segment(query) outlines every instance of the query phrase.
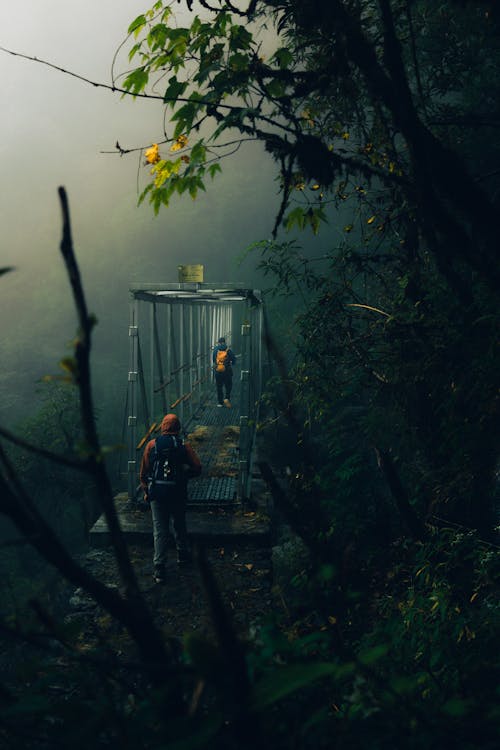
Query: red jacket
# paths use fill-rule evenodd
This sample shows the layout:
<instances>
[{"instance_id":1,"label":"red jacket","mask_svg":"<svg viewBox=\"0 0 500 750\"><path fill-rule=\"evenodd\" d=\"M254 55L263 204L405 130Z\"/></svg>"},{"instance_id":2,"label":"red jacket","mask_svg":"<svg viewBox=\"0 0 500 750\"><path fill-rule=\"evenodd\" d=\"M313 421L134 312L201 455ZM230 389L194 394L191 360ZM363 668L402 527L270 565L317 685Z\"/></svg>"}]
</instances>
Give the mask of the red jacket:
<instances>
[{"instance_id":1,"label":"red jacket","mask_svg":"<svg viewBox=\"0 0 500 750\"><path fill-rule=\"evenodd\" d=\"M186 463L189 468L186 472L186 479L201 475L202 467L199 457L189 443L184 443ZM150 460L151 452L155 444L155 439L151 439L146 445L143 455L140 468L140 483L146 493L148 480L151 469L151 464ZM170 434L177 435L180 430L180 422L175 414L168 414L163 417L160 430L162 435Z\"/></svg>"}]
</instances>

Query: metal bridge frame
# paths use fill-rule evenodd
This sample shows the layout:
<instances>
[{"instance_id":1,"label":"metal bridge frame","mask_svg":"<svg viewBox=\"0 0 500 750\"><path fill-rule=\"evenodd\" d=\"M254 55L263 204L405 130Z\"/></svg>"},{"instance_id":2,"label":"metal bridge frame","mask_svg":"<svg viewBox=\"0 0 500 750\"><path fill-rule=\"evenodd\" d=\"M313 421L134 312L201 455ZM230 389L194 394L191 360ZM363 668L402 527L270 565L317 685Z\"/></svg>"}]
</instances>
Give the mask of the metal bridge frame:
<instances>
[{"instance_id":1,"label":"metal bridge frame","mask_svg":"<svg viewBox=\"0 0 500 750\"><path fill-rule=\"evenodd\" d=\"M184 430L191 424L197 411L213 393L212 374L212 350L220 336L225 336L238 357L241 385L238 485L237 498L240 502L249 497L255 429L257 423L262 380L262 302L259 291L245 288L235 284L171 283L134 285L130 290L129 343L129 362L127 400L128 461L127 468L128 498L134 500L138 481L140 451L156 428L165 413L176 410Z\"/></svg>"}]
</instances>

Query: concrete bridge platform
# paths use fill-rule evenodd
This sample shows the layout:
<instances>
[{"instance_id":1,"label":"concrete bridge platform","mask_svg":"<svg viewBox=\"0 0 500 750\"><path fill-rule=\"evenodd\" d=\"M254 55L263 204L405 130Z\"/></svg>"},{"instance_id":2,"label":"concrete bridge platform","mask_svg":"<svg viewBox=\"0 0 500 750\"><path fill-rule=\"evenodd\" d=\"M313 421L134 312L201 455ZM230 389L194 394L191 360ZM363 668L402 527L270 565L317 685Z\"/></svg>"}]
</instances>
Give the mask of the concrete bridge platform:
<instances>
[{"instance_id":1,"label":"concrete bridge platform","mask_svg":"<svg viewBox=\"0 0 500 750\"><path fill-rule=\"evenodd\" d=\"M209 547L231 545L244 546L248 544L265 547L271 543L271 522L265 506L266 499L264 495L254 511L240 509L229 512L222 510L197 511L189 509L186 517L188 532L192 540L201 542ZM152 546L153 538L151 514L147 506L142 510L132 508L126 493L116 495L115 503L121 527L129 544ZM110 537L105 519L101 516L90 531L90 544L94 547L103 548L110 545Z\"/></svg>"}]
</instances>

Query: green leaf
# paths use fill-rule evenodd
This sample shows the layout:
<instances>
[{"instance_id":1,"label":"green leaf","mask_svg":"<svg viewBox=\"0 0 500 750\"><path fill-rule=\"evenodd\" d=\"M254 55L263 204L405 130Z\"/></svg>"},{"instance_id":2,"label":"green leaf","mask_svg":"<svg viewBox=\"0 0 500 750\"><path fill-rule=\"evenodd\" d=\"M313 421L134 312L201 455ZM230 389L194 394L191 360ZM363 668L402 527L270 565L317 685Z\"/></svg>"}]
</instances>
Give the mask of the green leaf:
<instances>
[{"instance_id":1,"label":"green leaf","mask_svg":"<svg viewBox=\"0 0 500 750\"><path fill-rule=\"evenodd\" d=\"M305 227L305 214L304 210L300 207L296 207L286 216L284 221L287 232L295 226L296 226L301 230Z\"/></svg>"},{"instance_id":2,"label":"green leaf","mask_svg":"<svg viewBox=\"0 0 500 750\"><path fill-rule=\"evenodd\" d=\"M147 37L148 43L151 49L153 50L164 47L166 42L169 37L169 31L168 27L164 24L156 24L149 33Z\"/></svg>"},{"instance_id":3,"label":"green leaf","mask_svg":"<svg viewBox=\"0 0 500 750\"><path fill-rule=\"evenodd\" d=\"M389 646L386 644L381 644L374 647L361 652L358 656L359 661L365 666L369 666L373 664L378 661L387 654L389 650Z\"/></svg>"},{"instance_id":4,"label":"green leaf","mask_svg":"<svg viewBox=\"0 0 500 750\"><path fill-rule=\"evenodd\" d=\"M234 50L241 49L245 50L249 49L253 40L252 34L243 26L239 25L235 25L231 27L230 34L230 39L229 46L230 50Z\"/></svg>"},{"instance_id":5,"label":"green leaf","mask_svg":"<svg viewBox=\"0 0 500 750\"><path fill-rule=\"evenodd\" d=\"M142 13L132 22L128 28L128 34L134 33L136 38L142 27L146 25L146 18Z\"/></svg>"},{"instance_id":6,"label":"green leaf","mask_svg":"<svg viewBox=\"0 0 500 750\"><path fill-rule=\"evenodd\" d=\"M138 206L140 206L143 202L148 194L152 191L154 187L153 183L149 183L140 195L138 199Z\"/></svg>"},{"instance_id":7,"label":"green leaf","mask_svg":"<svg viewBox=\"0 0 500 750\"><path fill-rule=\"evenodd\" d=\"M125 89L134 93L139 93L143 91L148 82L149 78L149 74L145 69L141 67L136 69L130 73L125 80L123 85Z\"/></svg>"},{"instance_id":8,"label":"green leaf","mask_svg":"<svg viewBox=\"0 0 500 750\"><path fill-rule=\"evenodd\" d=\"M173 137L176 138L182 133L190 131L196 114L200 107L193 102L187 102L176 111L172 117L172 121L178 121L174 131Z\"/></svg>"},{"instance_id":9,"label":"green leaf","mask_svg":"<svg viewBox=\"0 0 500 750\"><path fill-rule=\"evenodd\" d=\"M288 68L292 64L293 60L292 54L288 48L282 47L277 50L274 54L271 59L272 62L276 62L280 69Z\"/></svg>"},{"instance_id":10,"label":"green leaf","mask_svg":"<svg viewBox=\"0 0 500 750\"><path fill-rule=\"evenodd\" d=\"M131 61L136 54L141 48L142 43L138 41L131 49L128 55L129 62Z\"/></svg>"},{"instance_id":11,"label":"green leaf","mask_svg":"<svg viewBox=\"0 0 500 750\"><path fill-rule=\"evenodd\" d=\"M448 715L454 717L459 717L463 716L469 712L471 707L471 701L460 698L458 696L447 701L442 707L442 711Z\"/></svg>"},{"instance_id":12,"label":"green leaf","mask_svg":"<svg viewBox=\"0 0 500 750\"><path fill-rule=\"evenodd\" d=\"M336 664L320 662L320 663L291 665L275 671L255 685L251 708L256 711L262 710L294 692L309 685L317 680L327 676L338 675L340 669Z\"/></svg>"},{"instance_id":13,"label":"green leaf","mask_svg":"<svg viewBox=\"0 0 500 750\"><path fill-rule=\"evenodd\" d=\"M328 582L334 579L336 575L336 569L333 565L329 564L324 564L320 566L318 573L318 579L324 582Z\"/></svg>"},{"instance_id":14,"label":"green leaf","mask_svg":"<svg viewBox=\"0 0 500 750\"><path fill-rule=\"evenodd\" d=\"M249 59L247 55L240 53L235 53L228 59L228 64L231 70L238 72L248 70L249 64Z\"/></svg>"},{"instance_id":15,"label":"green leaf","mask_svg":"<svg viewBox=\"0 0 500 750\"><path fill-rule=\"evenodd\" d=\"M285 95L286 91L285 85L281 81L274 79L269 82L266 87L267 94L271 97L277 98Z\"/></svg>"},{"instance_id":16,"label":"green leaf","mask_svg":"<svg viewBox=\"0 0 500 750\"><path fill-rule=\"evenodd\" d=\"M187 82L178 81L175 75L169 79L169 84L165 92L164 97L164 102L169 104L173 108L177 100L185 91L188 85Z\"/></svg>"},{"instance_id":17,"label":"green leaf","mask_svg":"<svg viewBox=\"0 0 500 750\"><path fill-rule=\"evenodd\" d=\"M203 141L199 141L192 147L190 154L191 163L196 164L203 163L206 158L206 148L203 143Z\"/></svg>"},{"instance_id":18,"label":"green leaf","mask_svg":"<svg viewBox=\"0 0 500 750\"><path fill-rule=\"evenodd\" d=\"M208 171L210 175L210 176L213 180L215 176L218 172L223 172L219 163L213 163L215 164L212 164L208 167Z\"/></svg>"}]
</instances>

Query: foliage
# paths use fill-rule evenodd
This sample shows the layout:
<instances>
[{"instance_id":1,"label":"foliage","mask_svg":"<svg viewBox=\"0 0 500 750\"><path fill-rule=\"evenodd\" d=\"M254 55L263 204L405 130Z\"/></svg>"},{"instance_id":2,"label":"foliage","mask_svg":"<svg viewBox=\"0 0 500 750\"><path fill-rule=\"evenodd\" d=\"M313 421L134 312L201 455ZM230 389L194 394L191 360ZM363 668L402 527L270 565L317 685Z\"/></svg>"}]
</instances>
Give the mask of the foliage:
<instances>
[{"instance_id":1,"label":"foliage","mask_svg":"<svg viewBox=\"0 0 500 750\"><path fill-rule=\"evenodd\" d=\"M464 120L464 106L477 102L479 89L488 99L477 122L486 119L488 128L499 124L496 113L482 114L493 105L489 92L491 74L498 62L496 16L478 2L459 10L454 3L329 2L251 2L247 12L236 13L233 5L222 1L207 19L196 15L189 27L178 27L170 2L158 2L130 25L129 32L135 40L128 57L141 65L125 75L123 87L132 93L147 95L148 86L165 88L164 100L171 113L172 133L165 136L171 152L182 151L182 156L162 159L153 166L154 181L147 186L140 199L148 196L156 211L177 192L203 190L207 169L213 177L223 155L249 138L261 141L280 167L282 203L276 229L283 218L287 229L311 227L315 233L337 203L362 196L357 212L362 233L387 233L394 239L405 238L400 225L418 221L430 250L438 255L442 272L446 272L445 262L453 267L464 257L473 265L492 269L491 222L487 209L489 200L463 168L461 159L474 144L474 138L461 139L461 157L447 149ZM488 66L474 65L479 75L460 76L478 46L488 58ZM483 218L474 235L476 252L471 254L472 235L467 225L476 210ZM377 205L377 192L367 196L366 182L381 187L388 199ZM439 237L452 233L457 249L451 254ZM461 93L456 90L454 73L465 79ZM458 43L467 28L467 45ZM285 217L285 211L292 200L295 205ZM447 54L441 55L444 36ZM355 223L344 226L348 233Z\"/></svg>"},{"instance_id":2,"label":"foliage","mask_svg":"<svg viewBox=\"0 0 500 750\"><path fill-rule=\"evenodd\" d=\"M273 455L288 473L286 487L270 481L279 511L308 549L303 569L289 581L297 596L286 594L283 611L255 624L244 645L235 636L206 562L199 562L213 616L216 643L188 633L181 648L159 635L137 588L117 529L113 541L126 593L125 597L83 577L87 589L105 610L98 624L108 637L86 644L77 624L56 625L39 610L42 634L2 625L12 639L20 633L38 645L59 643L62 655L26 663L20 686L13 679L0 697L7 708L0 732L21 747L61 745L111 747L221 748L267 746L275 748L440 748L457 741L467 750L495 748L498 719L497 655L498 607L495 595L499 556L494 540L495 472L498 455L496 322L498 269L496 257L497 146L476 135L477 127L490 136L498 126L498 16L488 2L368 0L250 0L246 3L199 1L204 12L185 27L176 26L172 3L160 2L132 22L130 59L141 63L125 75L123 87L136 97L161 84L172 130L164 143L153 143L144 155L153 179L144 192L157 212L175 193L196 195L219 169L221 157L246 140L260 140L278 165L282 202L275 229L318 231L324 220L338 221L338 206L351 211L340 241L316 260L305 256L295 241L260 243L260 270L274 281L275 302L290 315L291 299L300 294L284 355L269 323L264 334L277 368L263 411L272 427ZM89 397L88 358L91 323L81 297L77 303L83 335L67 368L87 400L83 415L91 469L111 521L113 514ZM84 575L71 567L72 581Z\"/></svg>"},{"instance_id":3,"label":"foliage","mask_svg":"<svg viewBox=\"0 0 500 750\"><path fill-rule=\"evenodd\" d=\"M492 697L497 691L495 674L498 666L488 655L498 632L498 607L494 592L499 560L498 551L479 542L475 534L446 528L438 532L425 544L406 550L408 564L404 564L399 552L399 566L393 569L398 579L380 593L377 605L378 620L372 633L366 634L359 645L361 649L375 648L381 641L389 645L386 651L377 661L375 684L389 706L399 707L400 715L404 716L410 705L414 706L413 728L418 736L417 742L439 747L445 746L453 734L459 730L465 747L490 747L493 743L499 716ZM373 696L356 710L376 713L379 696ZM386 729L389 724L380 717L373 722L378 731L382 723Z\"/></svg>"},{"instance_id":4,"label":"foliage","mask_svg":"<svg viewBox=\"0 0 500 750\"><path fill-rule=\"evenodd\" d=\"M98 514L94 495L88 479L67 466L57 464L45 457L16 445L8 451L20 485L31 497L39 510L68 547L76 551L83 550L86 544L88 530ZM73 388L53 382L40 386L40 407L32 417L19 426L19 432L26 441L32 445L68 457L78 457L81 447L82 435L78 428L80 419L77 395ZM30 546L21 542L22 538L6 520L2 519L1 536L4 546L0 559L0 570L7 594L1 601L0 610L4 614L21 608L42 589L50 599L52 594L51 587L55 582L55 576Z\"/></svg>"},{"instance_id":5,"label":"foliage","mask_svg":"<svg viewBox=\"0 0 500 750\"><path fill-rule=\"evenodd\" d=\"M286 343L274 344L272 323L266 333L279 372L262 404L269 426L267 452L289 469L288 496L276 493L281 511L312 554L311 568L297 577L296 613L315 612L323 624L333 617L336 646L341 629L350 648L373 649L350 684L352 705L336 712L346 730L338 746L443 746L449 721L455 733L479 706L457 679L461 669L473 679L475 659L488 687L492 684L467 618L452 594L460 555L442 564L437 575L417 576L420 554L447 558L448 534L429 531L444 518L478 528L485 537L493 535L498 444L497 409L498 356L495 350L498 280L495 204L498 199L498 111L494 96L498 83L498 16L489 3L428 2L273 0L237 5L222 0L217 6L200 1L210 20L196 16L188 28L176 28L169 4L159 2L128 29L137 40L130 54L142 63L124 84L146 93L147 85L170 76L165 95L173 129L166 142L175 145L182 134L185 160L167 167L166 180L149 184L144 192L158 211L190 173L189 146L205 148L199 178L210 158L220 162L225 149L250 138L259 140L278 165L282 201L271 241L258 244L261 271L269 276L275 299L269 309L289 312L292 300L297 314ZM315 260L307 257L294 241L276 241L278 230L318 232L323 222L338 222L342 215L341 240ZM487 747L495 717L488 699L473 730ZM382 558L376 550L415 536L425 546L408 546ZM378 600L369 566L376 565L375 577L392 576L385 596ZM496 623L489 619L489 602L482 611L486 646ZM329 560L333 573L326 587L319 572ZM398 566L406 571L404 585L397 576ZM325 736L324 714L316 720ZM397 582L399 608L392 607ZM465 554L458 535L453 544Z\"/></svg>"},{"instance_id":6,"label":"foliage","mask_svg":"<svg viewBox=\"0 0 500 750\"><path fill-rule=\"evenodd\" d=\"M275 229L318 231L324 221L338 221L340 207L351 216L343 226L344 240L324 255L317 270L289 242L264 244L261 269L278 277L278 294L294 292L304 301L305 311L298 320L302 348L314 352L307 363L299 364L291 380L299 381L296 403L307 401L321 421L337 425L344 407L359 409L361 435L403 469L403 481L416 489L412 502L422 515L449 507L450 517L491 529L491 492L499 439L495 424L498 363L494 348L498 275L495 208L492 195L498 194L498 173L481 173L489 159L499 157L496 146L478 142L477 128L493 135L500 123L494 97L498 64L498 14L486 3L372 2L270 0L238 5L223 0L214 5L202 1L189 26L178 27L171 2L159 2L132 22L130 60L140 60L140 66L125 75L123 87L135 95L163 85L172 131L165 139L174 158L160 158L157 143L147 151L154 179L144 190L157 211L177 192L204 190L206 170L219 165L224 154L248 139L259 140L277 163L282 201ZM319 329L326 344L312 344ZM393 429L382 428L382 414L386 416Z\"/></svg>"},{"instance_id":7,"label":"foliage","mask_svg":"<svg viewBox=\"0 0 500 750\"><path fill-rule=\"evenodd\" d=\"M87 530L94 521L98 511L96 505L92 500L90 483L68 467L57 465L50 461L27 451L18 448L13 453L13 464L22 480L24 487L44 513L54 529L64 537L70 545L81 543L85 539ZM20 427L20 432L27 441L33 445L43 447L58 454L76 458L80 455L83 447L83 436L78 426L80 421L78 395L70 385L49 382L41 386L41 405L37 413ZM76 536L72 537L72 531Z\"/></svg>"},{"instance_id":8,"label":"foliage","mask_svg":"<svg viewBox=\"0 0 500 750\"><path fill-rule=\"evenodd\" d=\"M459 734L463 748L495 748L498 721L497 666L498 602L495 595L499 556L491 547L481 544L475 535L446 528L437 532L424 544L397 544L385 551L377 572L369 622L361 621L359 603L352 599L340 649L337 639L335 610L323 615L313 604L299 620L270 617L255 628L248 640L245 659L251 684L243 715L236 712L224 653L194 633L187 637L176 668L183 674L183 689L193 698L191 715L165 718L165 691L144 681L121 634L102 617L97 618L102 635L91 644L78 621L59 626L58 639L72 647L61 648L56 658L45 652L46 634L37 634L42 659L18 658L16 687L4 698L3 737L15 736L20 748L31 747L35 735L43 746L87 747L90 736L95 747L214 747L250 746L256 742L270 747L379 748L391 743L403 748L441 748ZM110 643L101 642L107 629ZM118 648L126 650L120 659L116 652Z\"/></svg>"}]
</instances>

